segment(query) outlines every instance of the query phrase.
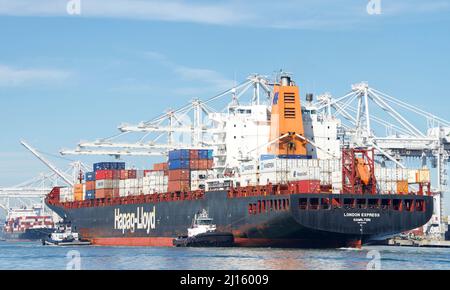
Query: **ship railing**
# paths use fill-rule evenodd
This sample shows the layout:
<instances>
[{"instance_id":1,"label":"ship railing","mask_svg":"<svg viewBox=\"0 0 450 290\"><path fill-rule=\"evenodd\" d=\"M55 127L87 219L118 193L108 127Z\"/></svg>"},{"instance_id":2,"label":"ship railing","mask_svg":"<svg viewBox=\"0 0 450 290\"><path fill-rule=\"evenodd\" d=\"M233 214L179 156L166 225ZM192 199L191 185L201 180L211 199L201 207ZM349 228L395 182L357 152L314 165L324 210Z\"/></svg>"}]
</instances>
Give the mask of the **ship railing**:
<instances>
[{"instance_id":1,"label":"ship railing","mask_svg":"<svg viewBox=\"0 0 450 290\"><path fill-rule=\"evenodd\" d=\"M178 201L183 200L195 200L204 198L204 190L195 190L197 191L177 192L158 193L148 194L132 195L121 197L110 197L90 199L80 201L64 202L56 202L53 200L49 200L49 203L53 205L58 205L62 206L66 208L73 208L96 207L130 204L155 203L164 202Z\"/></svg>"}]
</instances>

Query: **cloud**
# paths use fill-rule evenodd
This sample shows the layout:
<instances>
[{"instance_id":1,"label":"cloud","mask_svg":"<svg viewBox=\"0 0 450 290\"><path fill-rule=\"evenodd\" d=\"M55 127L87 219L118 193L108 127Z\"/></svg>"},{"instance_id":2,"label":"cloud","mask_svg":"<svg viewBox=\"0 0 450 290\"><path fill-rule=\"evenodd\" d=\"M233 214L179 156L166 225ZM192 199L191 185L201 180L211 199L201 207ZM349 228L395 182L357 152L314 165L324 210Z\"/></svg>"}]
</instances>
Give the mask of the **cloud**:
<instances>
[{"instance_id":1,"label":"cloud","mask_svg":"<svg viewBox=\"0 0 450 290\"><path fill-rule=\"evenodd\" d=\"M156 61L172 71L176 75L182 80L193 82L197 82L205 84L210 86L216 90L221 90L230 88L234 86L234 81L225 77L220 73L212 69L192 67L187 66L178 64L169 59L166 55L153 51L148 51L143 53L144 57L152 61ZM200 90L195 90L191 88L188 90L193 93L196 92L200 92ZM201 91L205 90L203 89Z\"/></svg>"},{"instance_id":2,"label":"cloud","mask_svg":"<svg viewBox=\"0 0 450 290\"><path fill-rule=\"evenodd\" d=\"M372 23L374 19L380 21L397 16L407 16L421 14L431 14L444 13L450 11L450 4L448 0L399 0L393 1L381 0L382 18L368 14L366 8L368 1L345 0L341 1L317 0L285 0L281 2L258 0L237 1L239 0L219 1L196 0L192 1L170 0L31 0L0 0L0 15L21 16L45 16L93 18L109 18L191 23L228 26L287 29L349 29L359 27L363 24ZM71 1L81 1L80 15L68 15L67 10L67 4Z\"/></svg>"},{"instance_id":3,"label":"cloud","mask_svg":"<svg viewBox=\"0 0 450 290\"><path fill-rule=\"evenodd\" d=\"M250 15L240 11L235 11L231 5L227 4L204 2L200 4L190 3L189 4L184 1L156 0L149 1L143 0L71 0L74 1L79 1L81 7L80 12L80 17L94 17L123 18L149 20L202 23L228 25L240 22L251 17ZM0 0L0 14L22 16L70 16L67 12L67 6L70 0L16 0L12 1L8 0Z\"/></svg>"},{"instance_id":4,"label":"cloud","mask_svg":"<svg viewBox=\"0 0 450 290\"><path fill-rule=\"evenodd\" d=\"M185 67L187 66L177 66L174 70L175 73L185 80L192 81L198 81L207 83L211 85L219 90L230 88L234 86L234 81L226 78L221 74L213 70L208 69Z\"/></svg>"},{"instance_id":5,"label":"cloud","mask_svg":"<svg viewBox=\"0 0 450 290\"><path fill-rule=\"evenodd\" d=\"M31 83L35 83L61 81L66 79L70 76L69 72L62 70L53 69L33 68L20 68L12 67L0 64L0 86L16 86Z\"/></svg>"}]
</instances>

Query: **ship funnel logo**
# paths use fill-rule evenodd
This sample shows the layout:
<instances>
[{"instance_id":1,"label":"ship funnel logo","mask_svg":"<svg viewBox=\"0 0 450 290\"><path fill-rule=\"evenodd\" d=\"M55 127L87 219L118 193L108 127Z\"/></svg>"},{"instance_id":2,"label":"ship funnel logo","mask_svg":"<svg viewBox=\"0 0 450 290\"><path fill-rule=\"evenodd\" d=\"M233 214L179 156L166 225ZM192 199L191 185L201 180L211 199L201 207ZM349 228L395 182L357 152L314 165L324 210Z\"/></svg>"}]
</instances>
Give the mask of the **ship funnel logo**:
<instances>
[{"instance_id":1,"label":"ship funnel logo","mask_svg":"<svg viewBox=\"0 0 450 290\"><path fill-rule=\"evenodd\" d=\"M156 210L154 206L151 211L146 212L143 207L137 207L136 212L128 213L122 213L118 207L114 211L114 230L121 230L124 235L126 231L133 233L137 230L145 230L149 234L151 229L156 229Z\"/></svg>"}]
</instances>

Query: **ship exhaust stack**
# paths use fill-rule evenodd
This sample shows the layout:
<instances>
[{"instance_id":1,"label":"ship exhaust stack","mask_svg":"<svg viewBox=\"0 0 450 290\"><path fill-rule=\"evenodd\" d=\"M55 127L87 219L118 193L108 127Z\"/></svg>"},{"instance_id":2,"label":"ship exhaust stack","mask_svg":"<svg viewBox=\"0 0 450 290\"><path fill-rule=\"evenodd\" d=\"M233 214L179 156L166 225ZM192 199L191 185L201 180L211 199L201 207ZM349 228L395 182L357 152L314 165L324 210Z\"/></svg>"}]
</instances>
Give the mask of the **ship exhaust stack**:
<instances>
[{"instance_id":1,"label":"ship exhaust stack","mask_svg":"<svg viewBox=\"0 0 450 290\"><path fill-rule=\"evenodd\" d=\"M295 85L290 76L284 73L280 78L280 82L274 85L274 95L272 103L270 136L270 140L278 140L270 145L268 149L269 153L277 155L307 155L306 143L305 139L300 138L296 135L304 136L304 130L300 100L299 87Z\"/></svg>"}]
</instances>

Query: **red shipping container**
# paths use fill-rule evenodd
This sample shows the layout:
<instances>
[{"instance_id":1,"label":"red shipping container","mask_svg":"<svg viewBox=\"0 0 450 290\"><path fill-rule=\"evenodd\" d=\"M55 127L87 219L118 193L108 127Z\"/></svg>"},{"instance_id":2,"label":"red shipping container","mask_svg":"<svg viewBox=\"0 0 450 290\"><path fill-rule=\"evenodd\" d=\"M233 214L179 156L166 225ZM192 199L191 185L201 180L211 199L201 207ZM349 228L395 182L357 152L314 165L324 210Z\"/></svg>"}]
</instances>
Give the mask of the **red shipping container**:
<instances>
[{"instance_id":1,"label":"red shipping container","mask_svg":"<svg viewBox=\"0 0 450 290\"><path fill-rule=\"evenodd\" d=\"M169 181L176 181L185 180L189 181L190 179L190 171L185 169L180 169L176 170L169 170L168 173L169 176L168 177Z\"/></svg>"},{"instance_id":2,"label":"red shipping container","mask_svg":"<svg viewBox=\"0 0 450 290\"><path fill-rule=\"evenodd\" d=\"M204 170L208 169L208 160L206 159L202 159L198 161L198 169L200 170Z\"/></svg>"},{"instance_id":3,"label":"red shipping container","mask_svg":"<svg viewBox=\"0 0 450 290\"><path fill-rule=\"evenodd\" d=\"M305 180L301 181L297 181L297 191L300 193L320 193L320 180Z\"/></svg>"},{"instance_id":4,"label":"red shipping container","mask_svg":"<svg viewBox=\"0 0 450 290\"><path fill-rule=\"evenodd\" d=\"M95 190L95 186L96 182L94 181L86 181L85 186L86 184L86 191L88 191Z\"/></svg>"},{"instance_id":5,"label":"red shipping container","mask_svg":"<svg viewBox=\"0 0 450 290\"><path fill-rule=\"evenodd\" d=\"M95 172L96 178L96 180L111 179L113 179L113 170L98 170Z\"/></svg>"},{"instance_id":6,"label":"red shipping container","mask_svg":"<svg viewBox=\"0 0 450 290\"><path fill-rule=\"evenodd\" d=\"M120 170L112 170L113 172L113 178L111 179L120 179Z\"/></svg>"},{"instance_id":7,"label":"red shipping container","mask_svg":"<svg viewBox=\"0 0 450 290\"><path fill-rule=\"evenodd\" d=\"M169 181L168 184L168 191L171 192L182 191L184 192L189 191L190 187L190 183L189 181L185 181L180 180L176 181Z\"/></svg>"},{"instance_id":8,"label":"red shipping container","mask_svg":"<svg viewBox=\"0 0 450 290\"><path fill-rule=\"evenodd\" d=\"M128 179L128 170L120 170L120 179L123 180Z\"/></svg>"},{"instance_id":9,"label":"red shipping container","mask_svg":"<svg viewBox=\"0 0 450 290\"><path fill-rule=\"evenodd\" d=\"M95 192L95 198L109 198L113 196L113 189L97 189Z\"/></svg>"},{"instance_id":10,"label":"red shipping container","mask_svg":"<svg viewBox=\"0 0 450 290\"><path fill-rule=\"evenodd\" d=\"M191 149L189 152L190 161L191 160L195 159L194 160L199 158L199 154L198 153L199 151L195 149Z\"/></svg>"},{"instance_id":11,"label":"red shipping container","mask_svg":"<svg viewBox=\"0 0 450 290\"><path fill-rule=\"evenodd\" d=\"M128 170L128 179L135 179L137 175L137 171L135 170Z\"/></svg>"},{"instance_id":12,"label":"red shipping container","mask_svg":"<svg viewBox=\"0 0 450 290\"><path fill-rule=\"evenodd\" d=\"M199 168L199 161L201 161L197 159L193 160L191 158L190 163L190 169L194 170L198 170Z\"/></svg>"},{"instance_id":13,"label":"red shipping container","mask_svg":"<svg viewBox=\"0 0 450 290\"><path fill-rule=\"evenodd\" d=\"M208 160L207 162L207 166L208 168L206 169L212 169L213 167L213 160Z\"/></svg>"},{"instance_id":14,"label":"red shipping container","mask_svg":"<svg viewBox=\"0 0 450 290\"><path fill-rule=\"evenodd\" d=\"M115 198L120 196L119 192L119 188L114 188L112 194L113 197Z\"/></svg>"},{"instance_id":15,"label":"red shipping container","mask_svg":"<svg viewBox=\"0 0 450 290\"><path fill-rule=\"evenodd\" d=\"M166 170L168 169L168 165L167 162L162 162L164 163L156 163L153 165L153 169L159 171Z\"/></svg>"}]
</instances>

